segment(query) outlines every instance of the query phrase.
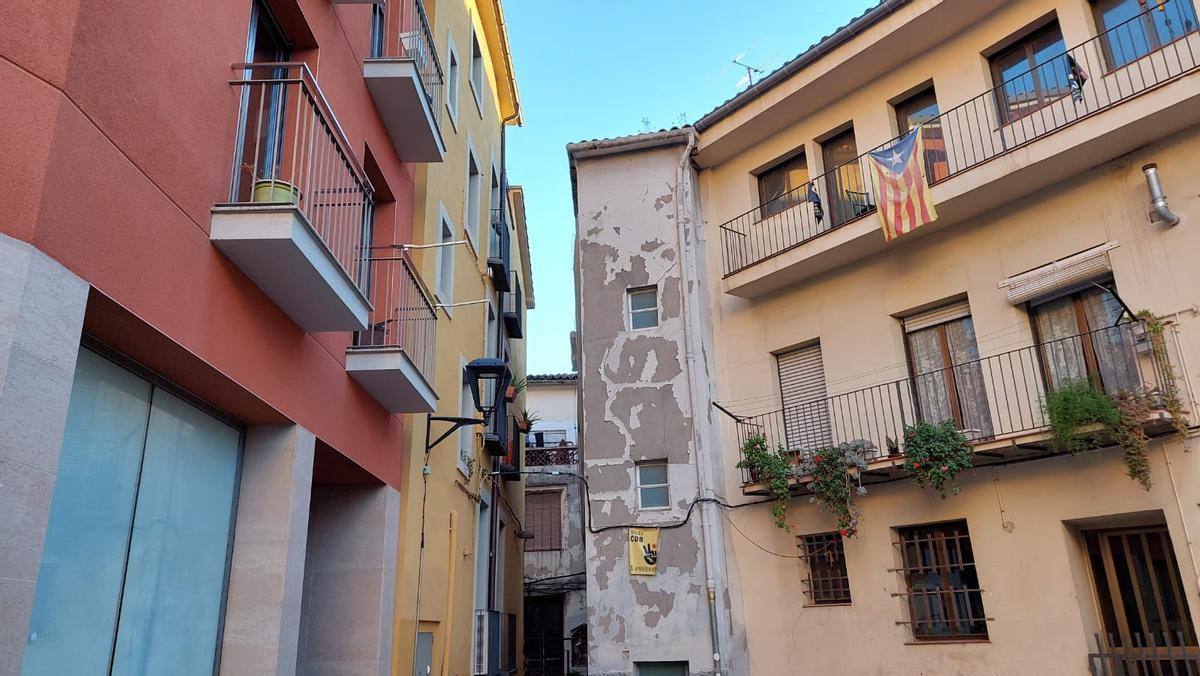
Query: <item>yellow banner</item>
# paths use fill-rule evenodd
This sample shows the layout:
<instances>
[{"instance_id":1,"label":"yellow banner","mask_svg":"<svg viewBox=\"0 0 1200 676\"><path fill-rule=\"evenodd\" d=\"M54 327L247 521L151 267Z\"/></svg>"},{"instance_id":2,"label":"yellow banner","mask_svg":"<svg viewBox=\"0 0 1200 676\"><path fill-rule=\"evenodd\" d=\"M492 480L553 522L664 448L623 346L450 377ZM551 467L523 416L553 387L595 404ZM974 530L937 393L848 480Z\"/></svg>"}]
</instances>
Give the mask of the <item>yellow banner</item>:
<instances>
[{"instance_id":1,"label":"yellow banner","mask_svg":"<svg viewBox=\"0 0 1200 676\"><path fill-rule=\"evenodd\" d=\"M630 575L656 575L659 549L659 528L629 528L629 551Z\"/></svg>"}]
</instances>

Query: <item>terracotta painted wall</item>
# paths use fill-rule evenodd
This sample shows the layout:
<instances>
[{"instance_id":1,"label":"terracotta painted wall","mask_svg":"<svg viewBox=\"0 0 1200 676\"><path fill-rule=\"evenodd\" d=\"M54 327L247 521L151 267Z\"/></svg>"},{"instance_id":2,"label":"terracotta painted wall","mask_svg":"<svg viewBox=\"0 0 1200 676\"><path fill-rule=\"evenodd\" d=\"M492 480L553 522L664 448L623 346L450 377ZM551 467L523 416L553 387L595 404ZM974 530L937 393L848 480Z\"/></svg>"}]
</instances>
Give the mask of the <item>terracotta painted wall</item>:
<instances>
[{"instance_id":1,"label":"terracotta painted wall","mask_svg":"<svg viewBox=\"0 0 1200 676\"><path fill-rule=\"evenodd\" d=\"M392 485L400 487L402 423L354 383L343 368L350 333L305 334L208 242L209 207L227 199L239 102L231 64L243 61L252 2L97 4L69 0L50 4L19 0L6 6L0 28L0 128L21 131L4 134L0 176L6 188L0 195L1 230L38 247L90 282L98 291L190 354L207 369L276 411L278 416L293 420ZM338 6L323 0L276 0L279 15L303 19L315 40L298 45L292 58L308 62L361 162L368 146L398 204L381 210L376 242L407 242L411 236L412 167L395 154L361 77L362 60L369 48L370 8L366 5ZM121 345L121 335L105 337L172 377L174 363L139 353L138 344ZM228 411L250 423L263 421L262 406ZM189 372L179 368L180 385L191 387Z\"/></svg>"}]
</instances>

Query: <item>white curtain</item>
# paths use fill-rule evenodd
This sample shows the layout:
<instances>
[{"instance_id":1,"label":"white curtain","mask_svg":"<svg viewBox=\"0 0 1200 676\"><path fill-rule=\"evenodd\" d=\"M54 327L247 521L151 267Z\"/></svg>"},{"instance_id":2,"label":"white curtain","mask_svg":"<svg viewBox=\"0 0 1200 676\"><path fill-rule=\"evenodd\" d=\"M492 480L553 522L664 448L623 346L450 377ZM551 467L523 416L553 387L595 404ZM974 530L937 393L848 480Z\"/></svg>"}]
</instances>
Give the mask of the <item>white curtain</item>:
<instances>
[{"instance_id":1,"label":"white curtain","mask_svg":"<svg viewBox=\"0 0 1200 676\"><path fill-rule=\"evenodd\" d=\"M954 420L968 438L973 439L990 436L992 432L991 416L971 317L965 317L940 325L908 333L908 337L913 364L914 382L923 421L937 424L944 420ZM956 420L954 413L956 405L960 414Z\"/></svg>"}]
</instances>

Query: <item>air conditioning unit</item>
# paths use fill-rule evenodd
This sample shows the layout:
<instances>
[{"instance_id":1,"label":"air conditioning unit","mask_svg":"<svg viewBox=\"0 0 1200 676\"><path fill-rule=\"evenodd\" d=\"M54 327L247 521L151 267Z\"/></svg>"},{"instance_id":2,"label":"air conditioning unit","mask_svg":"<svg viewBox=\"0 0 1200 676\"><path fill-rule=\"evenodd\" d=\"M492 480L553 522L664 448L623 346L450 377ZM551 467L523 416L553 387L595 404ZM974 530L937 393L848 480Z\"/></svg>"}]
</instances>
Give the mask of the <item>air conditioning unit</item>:
<instances>
[{"instance_id":1,"label":"air conditioning unit","mask_svg":"<svg viewBox=\"0 0 1200 676\"><path fill-rule=\"evenodd\" d=\"M473 668L472 675L477 676L488 676L489 618L489 610L476 610L474 621L473 662Z\"/></svg>"}]
</instances>

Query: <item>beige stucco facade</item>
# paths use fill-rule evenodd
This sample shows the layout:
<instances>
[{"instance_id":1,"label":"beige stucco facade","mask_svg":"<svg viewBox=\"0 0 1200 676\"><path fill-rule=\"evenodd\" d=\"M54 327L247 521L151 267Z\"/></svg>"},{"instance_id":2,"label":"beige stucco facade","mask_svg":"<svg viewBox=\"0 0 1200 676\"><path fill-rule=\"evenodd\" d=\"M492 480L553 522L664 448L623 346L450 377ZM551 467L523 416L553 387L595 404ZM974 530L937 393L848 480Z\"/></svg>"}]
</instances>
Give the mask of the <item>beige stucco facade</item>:
<instances>
[{"instance_id":1,"label":"beige stucco facade","mask_svg":"<svg viewBox=\"0 0 1200 676\"><path fill-rule=\"evenodd\" d=\"M689 129L573 145L580 268L582 439L588 476L605 483L612 426L623 422L613 406L611 359L629 358L628 331L610 319L627 288L657 283L661 294L679 294L670 279L693 270L699 297L678 326L666 320L640 340L666 339L698 353L693 361L657 359L658 369L633 370L638 394L622 410L660 400L662 363L696 374L710 390L693 386L684 418L694 427L677 430L668 418L649 420L660 427L626 444L630 459L705 445L710 450L677 459L694 477L671 485L672 498L715 495L734 505L762 499L756 485L743 487L738 424L710 404L761 422L783 407L777 355L819 342L824 384L830 398L911 377L902 318L949 301L967 300L979 357L990 365L1012 350L1038 351L1028 303L1011 303L1002 281L1103 244L1117 294L1132 309L1165 317L1169 358L1193 424L1200 381L1200 270L1194 264L1200 218L1200 38L1195 32L1133 64L1154 75L1121 92L1127 69L1092 69L1080 104L1065 96L1050 110L1061 117L955 128L953 112L992 98L988 57L1022 33L1056 19L1068 49L1087 42L1102 31L1086 1L962 2L919 1L886 5L783 76L736 98ZM1200 546L1200 466L1195 435L1158 434L1150 443L1152 489L1144 490L1127 476L1120 448L1111 446L1073 457L1045 450L1044 418L1020 426L1002 420L1007 405L1041 416L1039 394L1002 392L993 380L986 394L996 437L977 444L976 467L960 474L961 493L943 500L880 462L870 465L858 534L843 541L851 602L817 607L803 591L809 565L798 556L798 537L836 530L835 519L800 496L789 501L788 531L773 527L767 506L720 508L721 556L731 600L724 673L1086 674L1104 624L1082 533L1095 529L1156 524L1167 527L1192 625L1200 621ZM897 137L896 102L932 83L942 120L952 174L930 188L940 218L886 245L874 211L799 241L765 241L766 256L730 250L731 227L754 238L780 216L748 216L759 207L758 173L804 149L810 178L824 174L821 141L852 126L859 154ZM965 519L974 553L987 628L985 640L918 641L911 630L897 528ZM633 591L610 588L631 584L618 550L596 547L600 560L588 582L611 589L589 597L593 624L625 610L624 641L658 645L659 660L678 659L665 646L688 645L693 674L713 667L695 654L711 647L706 624L652 624ZM679 231L695 236L659 277L638 259L652 242ZM1178 225L1152 220L1144 164L1156 163ZM684 186L694 174L697 198L680 213L658 204L646 185ZM833 443L865 437L882 447L881 429L834 413ZM592 651L597 673L635 673L638 658ZM960 154L967 131L1006 148L979 160ZM685 587L678 591L672 616L702 593ZM693 143L690 173L674 168ZM709 485L696 468L706 460L715 466ZM653 518L635 511L623 517L638 525ZM749 654L745 667L735 661L738 648ZM650 270L649 281L621 276ZM599 293L606 274L613 293Z\"/></svg>"}]
</instances>

